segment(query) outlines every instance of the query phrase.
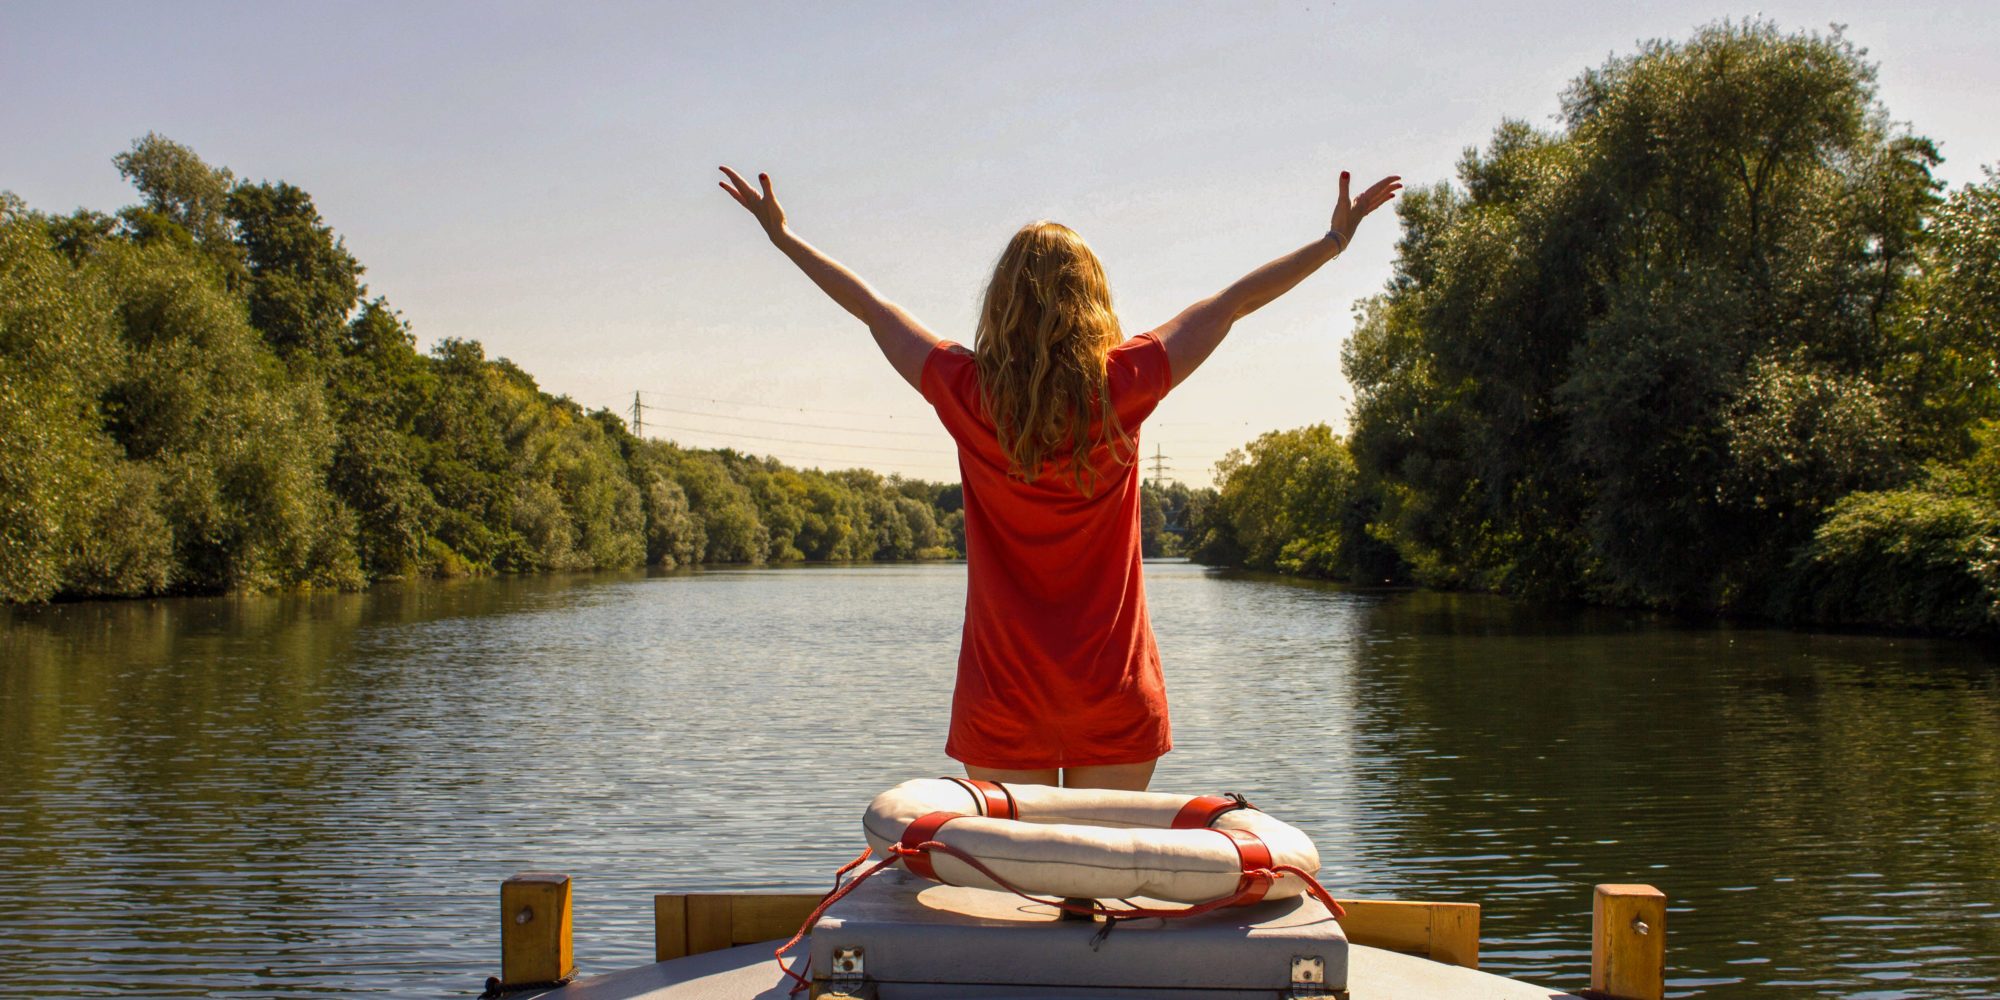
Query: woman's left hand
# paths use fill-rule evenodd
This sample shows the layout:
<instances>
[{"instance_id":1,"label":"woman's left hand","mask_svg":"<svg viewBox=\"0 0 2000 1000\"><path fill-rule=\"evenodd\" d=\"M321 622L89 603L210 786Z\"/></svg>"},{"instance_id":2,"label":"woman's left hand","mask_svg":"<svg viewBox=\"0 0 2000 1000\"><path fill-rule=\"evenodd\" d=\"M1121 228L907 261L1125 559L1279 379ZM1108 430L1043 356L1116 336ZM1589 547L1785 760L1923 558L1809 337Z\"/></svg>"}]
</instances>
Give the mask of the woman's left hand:
<instances>
[{"instance_id":1,"label":"woman's left hand","mask_svg":"<svg viewBox=\"0 0 2000 1000\"><path fill-rule=\"evenodd\" d=\"M1395 193L1402 188L1399 175L1392 175L1384 178L1368 188L1357 198L1349 199L1350 173L1342 170L1339 180L1339 199L1331 219L1331 229L1342 237L1341 251L1350 244L1361 220L1394 197Z\"/></svg>"},{"instance_id":2,"label":"woman's left hand","mask_svg":"<svg viewBox=\"0 0 2000 1000\"><path fill-rule=\"evenodd\" d=\"M728 177L728 182L719 182L719 186L754 216L770 238L776 240L786 227L784 213L775 196L768 174L759 173L761 192L753 189L742 176L726 165L719 168Z\"/></svg>"}]
</instances>

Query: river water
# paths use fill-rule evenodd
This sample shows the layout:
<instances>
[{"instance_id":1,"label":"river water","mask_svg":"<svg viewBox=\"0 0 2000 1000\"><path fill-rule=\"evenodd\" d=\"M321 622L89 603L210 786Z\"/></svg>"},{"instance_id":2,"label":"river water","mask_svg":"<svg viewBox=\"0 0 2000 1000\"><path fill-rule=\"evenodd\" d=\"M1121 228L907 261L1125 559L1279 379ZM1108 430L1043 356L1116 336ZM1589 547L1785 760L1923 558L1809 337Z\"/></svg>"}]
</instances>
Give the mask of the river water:
<instances>
[{"instance_id":1,"label":"river water","mask_svg":"<svg viewBox=\"0 0 2000 1000\"><path fill-rule=\"evenodd\" d=\"M574 876L576 955L585 974L650 962L653 891L819 888L860 846L859 812L872 794L901 779L955 771L941 751L963 596L962 564L494 579L384 587L359 595L72 604L0 615L0 877L11 903L0 917L0 995L254 996L365 993L466 998L498 967L497 885L518 870L561 870ZM1235 790L1315 836L1337 895L1480 901L1485 969L1570 989L1586 985L1591 884L1648 881L1669 894L1669 995L1880 998L2000 996L2000 657L1971 642L1693 625L1635 613L1535 609L1497 598L1305 585L1159 562L1146 575L1169 684L1177 748L1161 762L1154 788L1192 793Z\"/></svg>"}]
</instances>

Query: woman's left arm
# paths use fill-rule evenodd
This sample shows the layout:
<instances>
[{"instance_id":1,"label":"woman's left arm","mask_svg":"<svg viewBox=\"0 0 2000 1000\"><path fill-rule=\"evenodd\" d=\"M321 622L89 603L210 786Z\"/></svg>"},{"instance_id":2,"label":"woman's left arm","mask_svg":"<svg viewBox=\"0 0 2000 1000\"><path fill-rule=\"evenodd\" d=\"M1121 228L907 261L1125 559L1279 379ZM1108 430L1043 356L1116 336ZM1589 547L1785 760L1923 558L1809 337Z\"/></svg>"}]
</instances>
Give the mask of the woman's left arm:
<instances>
[{"instance_id":1,"label":"woman's left arm","mask_svg":"<svg viewBox=\"0 0 2000 1000\"><path fill-rule=\"evenodd\" d=\"M767 174L759 174L761 190L754 189L735 171L725 166L720 168L729 180L719 185L756 218L772 242L833 301L868 326L880 350L895 369L911 386L919 388L924 361L940 339L904 310L878 294L858 276L790 231Z\"/></svg>"}]
</instances>

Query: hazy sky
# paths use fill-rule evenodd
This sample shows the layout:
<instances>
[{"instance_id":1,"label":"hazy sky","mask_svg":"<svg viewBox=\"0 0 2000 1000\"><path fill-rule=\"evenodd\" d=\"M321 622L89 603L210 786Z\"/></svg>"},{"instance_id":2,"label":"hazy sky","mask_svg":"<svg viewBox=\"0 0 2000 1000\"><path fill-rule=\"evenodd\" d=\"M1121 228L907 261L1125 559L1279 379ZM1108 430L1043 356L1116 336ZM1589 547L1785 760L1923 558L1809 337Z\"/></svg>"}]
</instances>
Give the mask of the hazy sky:
<instances>
[{"instance_id":1,"label":"hazy sky","mask_svg":"<svg viewBox=\"0 0 2000 1000\"><path fill-rule=\"evenodd\" d=\"M628 407L635 389L649 391L649 429L697 445L727 444L804 464L871 467L955 480L951 448L920 399L883 362L866 333L794 271L714 183L718 163L771 172L794 227L949 338L970 340L977 298L1001 245L1019 224L1046 216L1076 227L1105 259L1126 332L1139 333L1325 229L1339 169L1434 183L1506 116L1547 124L1566 80L1649 37L1683 38L1707 21L1761 14L1790 29L1841 23L1880 66L1881 95L1892 115L1939 141L1954 185L2000 160L2000 20L1990 2L1583 3L873 4L105 4L0 2L0 184L42 210L115 209L134 200L109 158L155 129L248 179L285 179L306 189L419 339L474 338L585 405ZM1347 407L1338 358L1355 302L1387 279L1396 223L1387 210L1370 220L1349 252L1291 295L1240 324L1214 359L1161 406L1143 435L1186 480L1202 483L1222 452L1264 430L1344 420Z\"/></svg>"}]
</instances>

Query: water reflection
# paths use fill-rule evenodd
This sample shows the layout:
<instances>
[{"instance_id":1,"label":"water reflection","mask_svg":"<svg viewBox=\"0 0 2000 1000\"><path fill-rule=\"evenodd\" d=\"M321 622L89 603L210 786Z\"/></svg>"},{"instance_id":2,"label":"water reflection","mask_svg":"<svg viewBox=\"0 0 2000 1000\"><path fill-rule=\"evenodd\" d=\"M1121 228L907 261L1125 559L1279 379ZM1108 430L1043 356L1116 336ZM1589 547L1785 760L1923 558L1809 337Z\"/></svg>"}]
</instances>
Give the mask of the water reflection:
<instances>
[{"instance_id":1,"label":"water reflection","mask_svg":"<svg viewBox=\"0 0 2000 1000\"><path fill-rule=\"evenodd\" d=\"M1485 902L1489 965L1557 985L1581 986L1588 957L1588 883L1647 880L1672 893L1673 991L1684 995L1739 983L1840 995L1912 978L1912 996L1991 995L2000 945L2000 923L1979 918L1997 894L1996 789L2000 790L1994 664L1963 645L1756 629L1681 628L1639 615L1537 612L1492 599L1413 594L1373 607L1355 672L1369 724L1370 755L1394 763L1387 815L1403 855L1392 869L1413 893L1444 885Z\"/></svg>"},{"instance_id":2,"label":"water reflection","mask_svg":"<svg viewBox=\"0 0 2000 1000\"><path fill-rule=\"evenodd\" d=\"M815 887L857 848L859 806L887 783L952 768L940 752L963 594L962 566L914 566L556 577L387 587L362 595L81 604L9 613L0 628L0 869L19 901L0 931L14 986L45 996L359 993L464 996L497 962L491 903L498 880L518 869L557 868L576 876L578 956L589 971L645 962L650 951L650 893L666 888ZM1971 643L1679 625L1641 614L1541 611L1498 599L1287 584L1162 563L1147 570L1175 713L1176 743L1155 784L1185 791L1237 790L1316 834L1341 893L1480 900L1488 968L1573 987L1586 971L1590 883L1650 880L1671 894L1670 959L1678 995L1991 996L2000 955L2000 667Z\"/></svg>"}]
</instances>

